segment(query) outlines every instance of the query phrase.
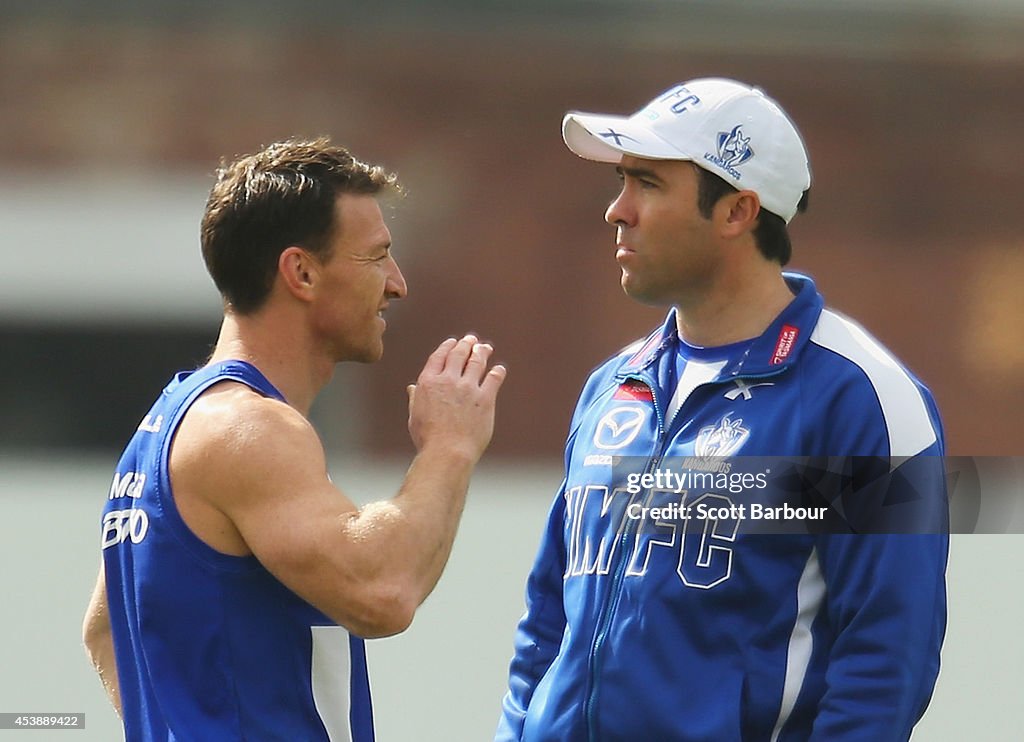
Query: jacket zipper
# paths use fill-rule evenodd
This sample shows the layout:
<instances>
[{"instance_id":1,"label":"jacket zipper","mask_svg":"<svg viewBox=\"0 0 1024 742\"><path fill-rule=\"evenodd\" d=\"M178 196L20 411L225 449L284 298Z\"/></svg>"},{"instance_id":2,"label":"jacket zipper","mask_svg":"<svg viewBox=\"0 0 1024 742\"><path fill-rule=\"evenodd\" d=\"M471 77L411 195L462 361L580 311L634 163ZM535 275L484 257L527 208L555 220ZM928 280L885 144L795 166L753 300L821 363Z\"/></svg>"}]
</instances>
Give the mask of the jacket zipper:
<instances>
[{"instance_id":1,"label":"jacket zipper","mask_svg":"<svg viewBox=\"0 0 1024 742\"><path fill-rule=\"evenodd\" d=\"M626 544L633 532L632 524L627 520L619 539L619 557L616 562L613 578L592 645L590 655L590 688L585 705L585 715L589 742L597 742L595 712L600 683L599 662L599 655L607 635L612 615L616 612L627 562L626 553ZM652 452L644 469L644 473L652 472L658 465L661 460L665 443L664 427L665 423L654 380L637 375L631 375L622 380L635 380L643 382L651 389L653 402L658 424L659 435L658 444Z\"/></svg>"},{"instance_id":2,"label":"jacket zipper","mask_svg":"<svg viewBox=\"0 0 1024 742\"><path fill-rule=\"evenodd\" d=\"M610 628L611 618L617 610L625 571L628 561L626 544L633 532L632 525L628 521L619 539L619 555L613 577L591 648L589 680L590 689L585 704L585 717L589 742L599 742L596 733L596 708L600 687L600 653ZM641 381L651 389L654 407L657 416L659 436L657 445L652 452L643 473L651 473L663 460L670 437L666 425L680 419L684 404L677 410L673 420L666 422L659 401L658 387L654 380L637 374L631 374L616 380L620 383L629 380ZM691 393L702 387L740 378L765 378L780 375L786 368L781 368L766 373L734 374L698 385Z\"/></svg>"}]
</instances>

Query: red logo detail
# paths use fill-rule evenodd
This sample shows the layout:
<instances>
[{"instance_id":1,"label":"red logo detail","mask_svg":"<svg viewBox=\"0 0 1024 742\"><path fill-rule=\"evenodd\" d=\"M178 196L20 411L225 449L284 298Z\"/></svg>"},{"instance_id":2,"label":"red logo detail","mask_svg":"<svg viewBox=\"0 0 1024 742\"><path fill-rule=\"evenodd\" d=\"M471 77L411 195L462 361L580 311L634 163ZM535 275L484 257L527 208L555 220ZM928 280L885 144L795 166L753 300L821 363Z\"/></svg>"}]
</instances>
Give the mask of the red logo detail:
<instances>
[{"instance_id":1,"label":"red logo detail","mask_svg":"<svg viewBox=\"0 0 1024 742\"><path fill-rule=\"evenodd\" d=\"M799 333L799 328L789 325L784 325L781 330L778 339L773 355L770 361L770 365L776 365L785 361L792 351Z\"/></svg>"},{"instance_id":2,"label":"red logo detail","mask_svg":"<svg viewBox=\"0 0 1024 742\"><path fill-rule=\"evenodd\" d=\"M640 349L629 359L625 365L627 367L638 364L662 339L661 333L654 335L646 341Z\"/></svg>"},{"instance_id":3,"label":"red logo detail","mask_svg":"<svg viewBox=\"0 0 1024 742\"><path fill-rule=\"evenodd\" d=\"M653 393L649 386L643 382L638 380L632 379L624 382L617 390L613 396L613 399L620 400L627 400L653 402Z\"/></svg>"}]
</instances>

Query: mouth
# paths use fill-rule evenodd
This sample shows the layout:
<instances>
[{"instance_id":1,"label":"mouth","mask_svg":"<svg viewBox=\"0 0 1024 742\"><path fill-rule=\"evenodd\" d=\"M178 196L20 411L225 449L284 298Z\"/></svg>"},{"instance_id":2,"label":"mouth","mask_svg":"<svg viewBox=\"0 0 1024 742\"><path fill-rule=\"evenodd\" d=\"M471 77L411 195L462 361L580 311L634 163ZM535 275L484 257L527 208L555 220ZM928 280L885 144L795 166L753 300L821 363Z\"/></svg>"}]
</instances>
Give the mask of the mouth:
<instances>
[{"instance_id":1,"label":"mouth","mask_svg":"<svg viewBox=\"0 0 1024 742\"><path fill-rule=\"evenodd\" d=\"M617 249L615 255L616 261L620 262L628 259L637 253L634 250L620 243L621 244L617 244Z\"/></svg>"}]
</instances>

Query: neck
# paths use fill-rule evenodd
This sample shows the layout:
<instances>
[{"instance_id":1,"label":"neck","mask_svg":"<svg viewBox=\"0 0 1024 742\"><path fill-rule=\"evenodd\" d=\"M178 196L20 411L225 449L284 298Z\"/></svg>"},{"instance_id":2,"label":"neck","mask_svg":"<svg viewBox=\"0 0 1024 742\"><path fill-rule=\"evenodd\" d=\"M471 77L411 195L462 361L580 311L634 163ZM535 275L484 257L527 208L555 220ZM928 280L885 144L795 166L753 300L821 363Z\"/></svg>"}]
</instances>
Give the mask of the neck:
<instances>
[{"instance_id":1,"label":"neck","mask_svg":"<svg viewBox=\"0 0 1024 742\"><path fill-rule=\"evenodd\" d=\"M226 360L241 360L252 364L283 394L288 404L307 417L315 397L333 375L334 363L328 359L320 358L311 352L311 344L295 329L302 326L275 319L271 313L259 313L249 316L241 316L230 312L225 314L215 348L209 362L213 363Z\"/></svg>"},{"instance_id":2,"label":"neck","mask_svg":"<svg viewBox=\"0 0 1024 742\"><path fill-rule=\"evenodd\" d=\"M734 272L726 276L718 276L699 295L677 304L677 328L681 338L692 345L708 347L721 346L756 337L762 334L793 299L793 295L781 274L776 263L759 263L743 273Z\"/></svg>"}]
</instances>

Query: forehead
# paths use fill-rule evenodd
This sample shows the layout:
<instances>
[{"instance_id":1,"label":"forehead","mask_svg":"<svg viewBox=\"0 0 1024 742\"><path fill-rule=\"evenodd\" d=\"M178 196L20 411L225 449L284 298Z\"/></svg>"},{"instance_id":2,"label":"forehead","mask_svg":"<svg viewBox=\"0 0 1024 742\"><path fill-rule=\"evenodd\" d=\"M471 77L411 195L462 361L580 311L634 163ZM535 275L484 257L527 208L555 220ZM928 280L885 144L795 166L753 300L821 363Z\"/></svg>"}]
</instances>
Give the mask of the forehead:
<instances>
[{"instance_id":1,"label":"forehead","mask_svg":"<svg viewBox=\"0 0 1024 742\"><path fill-rule=\"evenodd\" d=\"M337 228L336 239L354 249L361 247L371 247L390 244L391 238L390 233L384 221L378 201L375 195L343 193L337 197L335 209Z\"/></svg>"},{"instance_id":2,"label":"forehead","mask_svg":"<svg viewBox=\"0 0 1024 742\"><path fill-rule=\"evenodd\" d=\"M619 165L619 169L626 174L638 174L653 175L667 182L689 177L694 177L696 165L692 161L686 160L663 160L642 158L626 154L622 156Z\"/></svg>"}]
</instances>

